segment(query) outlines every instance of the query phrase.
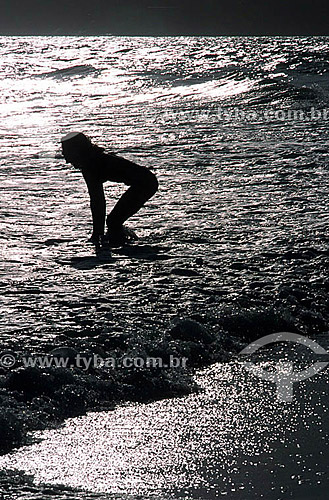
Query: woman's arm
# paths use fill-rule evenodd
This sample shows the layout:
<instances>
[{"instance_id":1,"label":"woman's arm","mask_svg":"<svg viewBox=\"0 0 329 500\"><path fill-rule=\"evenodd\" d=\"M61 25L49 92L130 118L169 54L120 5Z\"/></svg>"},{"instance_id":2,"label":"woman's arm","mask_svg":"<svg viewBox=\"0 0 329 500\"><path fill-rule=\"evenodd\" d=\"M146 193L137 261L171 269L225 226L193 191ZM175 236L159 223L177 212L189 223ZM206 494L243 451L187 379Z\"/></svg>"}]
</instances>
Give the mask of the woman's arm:
<instances>
[{"instance_id":1,"label":"woman's arm","mask_svg":"<svg viewBox=\"0 0 329 500\"><path fill-rule=\"evenodd\" d=\"M92 239L96 239L100 236L104 234L104 229L106 213L106 204L102 181L92 176L85 171L82 171L88 190L90 198L90 205L92 214L93 224L93 228Z\"/></svg>"}]
</instances>

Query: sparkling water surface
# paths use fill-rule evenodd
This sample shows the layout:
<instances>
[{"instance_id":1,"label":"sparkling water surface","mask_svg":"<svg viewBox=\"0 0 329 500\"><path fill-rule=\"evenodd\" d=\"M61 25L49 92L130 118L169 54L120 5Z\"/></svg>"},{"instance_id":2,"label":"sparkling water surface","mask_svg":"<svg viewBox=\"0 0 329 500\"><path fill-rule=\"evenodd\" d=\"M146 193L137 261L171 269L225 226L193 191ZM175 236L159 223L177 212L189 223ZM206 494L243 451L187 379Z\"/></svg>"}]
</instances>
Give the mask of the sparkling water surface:
<instances>
[{"instance_id":1,"label":"sparkling water surface","mask_svg":"<svg viewBox=\"0 0 329 500\"><path fill-rule=\"evenodd\" d=\"M232 38L2 37L0 41L0 84L1 88L0 129L2 202L0 215L2 222L1 244L3 259L1 274L3 290L1 331L10 338L12 332L30 336L40 332L54 335L68 328L82 328L87 325L127 328L143 316L144 325L181 312L187 313L195 304L200 309L235 302L252 282L263 281L271 293L293 277L312 281L324 277L326 272L319 262L299 263L292 259L279 260L290 249L314 250L320 256L327 249L328 151L326 121L264 120L263 110L326 107L326 65L327 38ZM153 168L160 181L160 191L130 222L143 241L136 258L116 253L111 262L99 256L85 242L91 231L88 196L81 175L58 158L60 137L72 129L85 131L96 142L121 155ZM227 112L257 110L258 120L217 119L218 108ZM196 266L199 274L193 280L169 275L174 266ZM108 211L123 190L124 186L107 184ZM115 323L100 310L100 301L110 297ZM204 259L198 268L193 258ZM253 303L251 296L242 300Z\"/></svg>"},{"instance_id":2,"label":"sparkling water surface","mask_svg":"<svg viewBox=\"0 0 329 500\"><path fill-rule=\"evenodd\" d=\"M216 365L198 374L197 379L203 389L202 393L172 400L164 400L144 405L130 403L111 412L90 413L85 417L69 419L63 429L36 433L35 438L41 438L42 442L27 447L0 459L0 465L33 474L37 483L62 484L100 494L106 494L107 498L176 500L229 498L233 500L262 499L273 500L289 498L326 500L328 485L328 408L326 404L328 396L328 370L294 387L294 400L290 402L277 402L272 384L265 383L250 375L239 362L225 365Z\"/></svg>"},{"instance_id":3,"label":"sparkling water surface","mask_svg":"<svg viewBox=\"0 0 329 500\"><path fill-rule=\"evenodd\" d=\"M2 192L1 217L1 347L19 350L23 344L36 349L53 347L67 341L66 332L79 332L79 348L91 330L117 332L166 330L173 315L216 314L224 308L263 308L278 300L280 305L294 310L294 302L282 303L279 293L282 287L299 286L311 294L303 304L316 315L325 314L328 288L328 128L326 120L266 119L265 111L325 109L328 102L328 38L244 38L19 37L0 37L0 169ZM315 498L297 487L309 483L320 499L326 485L327 389L325 372L315 391L301 387L295 406L282 408L273 402L273 393L256 392L260 382L245 381L242 368L235 365L217 365L200 375L206 391L201 395L143 405L128 405L112 412L69 421L62 431L49 431L43 444L25 450L15 464L36 474L37 480L64 483L106 493L177 498L186 494L187 498L215 498L222 494L229 498L284 498L296 492L298 498ZM137 246L101 254L86 242L91 233L89 199L80 173L64 163L60 156L59 138L71 130L80 130L111 151L152 168L159 179L160 190L129 223L141 238ZM109 184L106 189L109 209L125 187ZM189 276L172 273L177 267L196 271ZM302 325L306 332L313 323L308 318ZM313 334L320 325L314 319ZM249 118L240 119L242 110Z\"/></svg>"}]
</instances>

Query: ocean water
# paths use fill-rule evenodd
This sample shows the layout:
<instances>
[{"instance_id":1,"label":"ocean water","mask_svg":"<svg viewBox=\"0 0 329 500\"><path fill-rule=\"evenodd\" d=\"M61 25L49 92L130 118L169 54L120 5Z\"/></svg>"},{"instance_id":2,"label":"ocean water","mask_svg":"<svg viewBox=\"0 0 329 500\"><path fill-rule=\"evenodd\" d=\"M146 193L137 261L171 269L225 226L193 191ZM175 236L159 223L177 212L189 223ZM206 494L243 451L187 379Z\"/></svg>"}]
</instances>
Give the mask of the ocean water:
<instances>
[{"instance_id":1,"label":"ocean water","mask_svg":"<svg viewBox=\"0 0 329 500\"><path fill-rule=\"evenodd\" d=\"M328 203L329 37L179 37L175 38L85 37L0 37L0 170L2 191L1 218L1 349L45 351L78 338L73 344L83 349L95 332L136 332L145 337L150 332L166 332L173 317L199 316L235 336L246 331L265 336L272 325L253 322L253 312L272 311L289 320L294 329L306 334L326 334L328 321ZM92 232L88 195L80 173L64 163L60 153L60 137L73 130L81 130L110 151L152 168L159 180L160 190L129 223L141 239L131 247L115 250L111 254L98 251L86 241ZM123 191L124 187L108 183L106 190L108 211ZM237 321L225 322L232 313L239 317ZM322 406L327 405L325 388Z\"/></svg>"},{"instance_id":2,"label":"ocean water","mask_svg":"<svg viewBox=\"0 0 329 500\"><path fill-rule=\"evenodd\" d=\"M1 283L3 290L1 307L3 340L11 347L13 332L40 344L46 331L49 338L71 328L110 327L124 329L143 322L143 327L166 323L170 315L220 308L224 304L248 307L272 303L280 287L295 284L322 287L327 277L328 117L315 119L316 113L326 110L328 99L328 38L239 38L26 37L0 37L0 83L1 87L0 132L2 251ZM86 241L92 231L87 193L81 175L59 157L61 136L72 130L81 130L109 150L154 169L160 183L160 191L130 222L141 238L141 250L135 257L113 252L113 263L97 257ZM170 269L177 267L195 267L198 275L192 279L170 275ZM108 211L123 190L122 185L107 186ZM111 321L102 308L104 301L110 302L115 321ZM306 113L306 119L293 119L287 115L294 110Z\"/></svg>"},{"instance_id":3,"label":"ocean water","mask_svg":"<svg viewBox=\"0 0 329 500\"><path fill-rule=\"evenodd\" d=\"M315 377L294 385L294 401L284 403L277 400L272 384L251 376L240 363L214 364L196 376L203 392L180 398L159 400L148 404L128 403L110 412L89 413L85 416L67 420L63 428L34 433L35 443L0 458L0 467L22 470L33 477L36 485L48 484L48 490L58 484L75 489L75 494L63 490L54 497L61 499L94 499L155 500L214 500L220 498L235 500L263 499L268 500L294 499L303 500L327 500L328 490L328 369ZM281 348L281 355L285 354L286 348ZM328 340L322 339L328 349ZM45 494L43 498L54 498ZM36 495L27 498L41 498Z\"/></svg>"}]
</instances>

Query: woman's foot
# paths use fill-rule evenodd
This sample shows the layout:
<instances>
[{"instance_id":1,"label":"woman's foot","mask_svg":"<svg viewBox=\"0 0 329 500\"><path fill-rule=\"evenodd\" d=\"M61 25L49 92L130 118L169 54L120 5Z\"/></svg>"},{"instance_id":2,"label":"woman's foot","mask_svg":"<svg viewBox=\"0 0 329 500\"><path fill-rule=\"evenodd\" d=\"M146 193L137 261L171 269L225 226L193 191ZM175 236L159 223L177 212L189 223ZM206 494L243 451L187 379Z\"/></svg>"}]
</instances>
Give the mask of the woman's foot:
<instances>
[{"instance_id":1,"label":"woman's foot","mask_svg":"<svg viewBox=\"0 0 329 500\"><path fill-rule=\"evenodd\" d=\"M105 235L105 239L108 243L110 247L119 247L124 245L128 243L133 240L137 240L138 238L134 231L124 226L120 226L122 227L112 229L109 228L107 234Z\"/></svg>"}]
</instances>

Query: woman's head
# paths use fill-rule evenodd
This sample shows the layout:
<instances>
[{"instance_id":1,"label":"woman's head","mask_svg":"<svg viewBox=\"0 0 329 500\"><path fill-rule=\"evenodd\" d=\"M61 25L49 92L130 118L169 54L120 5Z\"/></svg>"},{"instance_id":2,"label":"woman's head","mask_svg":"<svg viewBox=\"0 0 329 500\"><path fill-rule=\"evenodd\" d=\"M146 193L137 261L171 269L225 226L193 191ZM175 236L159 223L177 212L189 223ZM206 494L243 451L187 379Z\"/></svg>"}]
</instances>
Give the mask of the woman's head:
<instances>
[{"instance_id":1,"label":"woman's head","mask_svg":"<svg viewBox=\"0 0 329 500\"><path fill-rule=\"evenodd\" d=\"M89 138L86 137L83 133L79 132L71 132L61 139L63 155L67 163L71 163L74 167L80 168L89 164L96 151L97 152L102 152L103 150L92 144Z\"/></svg>"}]
</instances>

